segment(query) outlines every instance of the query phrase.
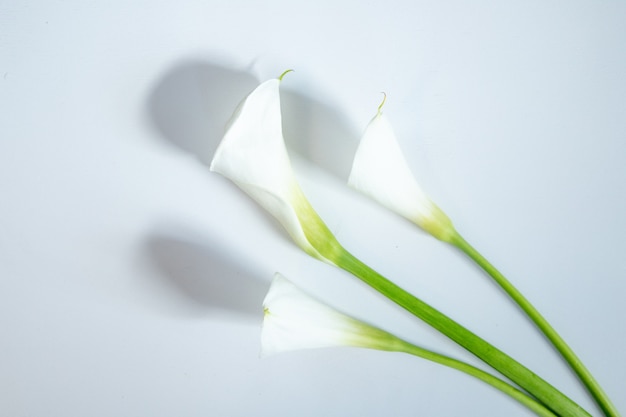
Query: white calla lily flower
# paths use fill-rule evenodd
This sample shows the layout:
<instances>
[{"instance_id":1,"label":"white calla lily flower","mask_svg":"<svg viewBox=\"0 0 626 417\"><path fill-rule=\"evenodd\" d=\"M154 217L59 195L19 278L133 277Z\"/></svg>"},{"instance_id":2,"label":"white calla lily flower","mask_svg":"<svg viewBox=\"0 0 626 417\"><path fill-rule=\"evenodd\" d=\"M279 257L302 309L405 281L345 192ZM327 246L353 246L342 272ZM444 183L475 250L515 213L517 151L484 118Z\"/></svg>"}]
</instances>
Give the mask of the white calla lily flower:
<instances>
[{"instance_id":1,"label":"white calla lily flower","mask_svg":"<svg viewBox=\"0 0 626 417\"><path fill-rule=\"evenodd\" d=\"M274 354L298 350L333 347L359 347L387 351L408 353L460 371L479 379L519 401L541 416L556 417L551 411L533 398L504 381L480 369L462 361L416 346L378 328L372 326L340 312L305 293L290 281L277 272L264 301L264 317L261 336L261 356L265 357Z\"/></svg>"},{"instance_id":2,"label":"white calla lily flower","mask_svg":"<svg viewBox=\"0 0 626 417\"><path fill-rule=\"evenodd\" d=\"M232 118L225 134L213 158L210 169L230 179L279 220L297 244L306 252L319 259L332 263L341 249L333 235L309 203L296 180L290 162L283 138L279 89L280 79L272 79L261 84L241 103Z\"/></svg>"},{"instance_id":3,"label":"white calla lily flower","mask_svg":"<svg viewBox=\"0 0 626 417\"><path fill-rule=\"evenodd\" d=\"M386 332L344 314L308 295L280 274L276 273L268 293L264 301L264 318L261 337L261 355L265 356L288 351L329 347L348 346L369 348L383 350L396 350L401 343L399 339Z\"/></svg>"},{"instance_id":4,"label":"white calla lily flower","mask_svg":"<svg viewBox=\"0 0 626 417\"><path fill-rule=\"evenodd\" d=\"M355 155L353 165L348 182L350 186L411 221L437 238L446 241L454 234L454 228L449 218L423 191L415 179L402 153L388 118L384 115L379 106L379 111L366 128Z\"/></svg>"}]
</instances>

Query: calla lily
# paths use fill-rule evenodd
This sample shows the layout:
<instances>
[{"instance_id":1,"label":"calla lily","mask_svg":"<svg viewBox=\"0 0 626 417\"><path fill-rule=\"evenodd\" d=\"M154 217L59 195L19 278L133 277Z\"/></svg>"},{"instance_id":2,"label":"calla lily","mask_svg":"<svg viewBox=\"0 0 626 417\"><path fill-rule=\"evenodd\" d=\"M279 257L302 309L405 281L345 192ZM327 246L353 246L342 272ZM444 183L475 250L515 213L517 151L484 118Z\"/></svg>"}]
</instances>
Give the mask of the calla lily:
<instances>
[{"instance_id":1,"label":"calla lily","mask_svg":"<svg viewBox=\"0 0 626 417\"><path fill-rule=\"evenodd\" d=\"M276 273L263 304L264 314L261 337L261 355L266 356L290 351L307 349L348 346L406 353L458 370L481 380L517 400L541 416L555 417L554 413L533 398L504 381L480 369L459 360L424 349L403 340L383 330L358 320L335 309L307 294L279 273Z\"/></svg>"},{"instance_id":2,"label":"calla lily","mask_svg":"<svg viewBox=\"0 0 626 417\"><path fill-rule=\"evenodd\" d=\"M366 128L356 153L348 182L351 187L374 199L384 206L413 222L437 238L446 241L454 234L454 228L451 221L441 209L424 193L411 172L399 146L394 132L388 119L381 111L382 103L378 112Z\"/></svg>"},{"instance_id":3,"label":"calla lily","mask_svg":"<svg viewBox=\"0 0 626 417\"><path fill-rule=\"evenodd\" d=\"M267 81L256 88L241 104L233 116L212 161L210 169L230 179L268 211L277 218L298 245L310 255L330 263L334 263L339 246L335 238L307 200L295 178L283 139L279 87L281 78Z\"/></svg>"},{"instance_id":4,"label":"calla lily","mask_svg":"<svg viewBox=\"0 0 626 417\"><path fill-rule=\"evenodd\" d=\"M397 339L385 332L344 314L315 299L301 290L290 281L277 272L264 302L264 317L261 340L263 356L287 351L327 347L350 346L388 350L396 344Z\"/></svg>"},{"instance_id":5,"label":"calla lily","mask_svg":"<svg viewBox=\"0 0 626 417\"><path fill-rule=\"evenodd\" d=\"M348 271L384 295L470 351L543 402L550 402L553 408L565 415L585 415L575 403L509 356L437 310L393 283L359 260L342 247L309 203L296 180L289 161L282 134L279 90L280 78L264 82L243 101L235 113L211 164L211 169L229 178L278 219L299 246L310 255ZM450 231L449 221L442 212L439 216L433 203L430 216L424 215L424 227L440 238Z\"/></svg>"},{"instance_id":6,"label":"calla lily","mask_svg":"<svg viewBox=\"0 0 626 417\"><path fill-rule=\"evenodd\" d=\"M402 153L388 118L382 112L383 100L376 115L367 126L355 156L348 184L393 211L408 219L438 239L449 243L463 251L491 276L538 327L573 369L599 405L607 415L615 416L620 414L602 388L572 349L540 313L509 280L459 234L448 217L423 191L415 179Z\"/></svg>"},{"instance_id":7,"label":"calla lily","mask_svg":"<svg viewBox=\"0 0 626 417\"><path fill-rule=\"evenodd\" d=\"M384 100L376 114L367 127L357 150L348 182L350 186L377 201L382 205L408 219L435 237L449 243L463 251L492 277L539 328L573 369L599 405L609 415L618 415L617 410L604 391L572 349L540 313L503 274L499 271L458 233L448 216L424 193L412 174L404 157L390 123L381 110Z\"/></svg>"}]
</instances>

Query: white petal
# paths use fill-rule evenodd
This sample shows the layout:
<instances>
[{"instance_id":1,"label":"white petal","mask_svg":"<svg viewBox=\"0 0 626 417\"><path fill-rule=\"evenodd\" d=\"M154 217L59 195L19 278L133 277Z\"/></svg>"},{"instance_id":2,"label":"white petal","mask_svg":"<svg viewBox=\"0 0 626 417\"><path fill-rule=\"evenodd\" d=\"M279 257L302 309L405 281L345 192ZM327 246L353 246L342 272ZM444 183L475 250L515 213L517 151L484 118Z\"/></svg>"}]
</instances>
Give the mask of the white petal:
<instances>
[{"instance_id":1,"label":"white petal","mask_svg":"<svg viewBox=\"0 0 626 417\"><path fill-rule=\"evenodd\" d=\"M210 169L230 179L279 220L298 245L313 256L328 261L329 255L323 256L312 244L312 238L321 233L324 240L329 240L329 231L314 211L304 196L294 176L283 138L279 89L280 80L273 79L263 83L248 96L235 112L212 161Z\"/></svg>"},{"instance_id":2,"label":"white petal","mask_svg":"<svg viewBox=\"0 0 626 417\"><path fill-rule=\"evenodd\" d=\"M280 100L279 93L279 80L273 79L263 83L252 92L239 107L230 122L228 128L211 164L211 169L238 183L269 190L283 200L289 200L290 189L293 185L292 171L282 136Z\"/></svg>"},{"instance_id":3,"label":"white petal","mask_svg":"<svg viewBox=\"0 0 626 417\"><path fill-rule=\"evenodd\" d=\"M352 169L348 182L350 186L377 201L384 206L415 223L440 239L446 237L447 229L452 227L450 220L430 199L421 189L409 168L400 148L388 118L383 113L378 113L368 125L355 155Z\"/></svg>"},{"instance_id":4,"label":"white petal","mask_svg":"<svg viewBox=\"0 0 626 417\"><path fill-rule=\"evenodd\" d=\"M338 346L354 346L374 348L378 349L393 338L386 333L359 321L338 311L315 299L302 291L292 283L277 272L264 302L264 308L265 312L261 339L263 356L287 351Z\"/></svg>"}]
</instances>

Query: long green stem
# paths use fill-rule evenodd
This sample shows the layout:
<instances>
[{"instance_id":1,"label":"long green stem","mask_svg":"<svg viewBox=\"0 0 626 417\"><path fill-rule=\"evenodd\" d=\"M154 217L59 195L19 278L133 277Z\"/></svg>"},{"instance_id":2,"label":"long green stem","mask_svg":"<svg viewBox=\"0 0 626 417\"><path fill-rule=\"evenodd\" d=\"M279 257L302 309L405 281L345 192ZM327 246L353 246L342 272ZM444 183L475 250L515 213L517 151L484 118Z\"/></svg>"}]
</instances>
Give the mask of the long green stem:
<instances>
[{"instance_id":1,"label":"long green stem","mask_svg":"<svg viewBox=\"0 0 626 417\"><path fill-rule=\"evenodd\" d=\"M590 372L570 347L548 322L528 300L521 294L519 290L508 281L505 276L501 273L459 234L457 233L448 241L466 254L491 276L496 282L519 306L537 326L554 346L567 362L578 376L605 414L606 416L619 417L619 413L607 395Z\"/></svg>"},{"instance_id":2,"label":"long green stem","mask_svg":"<svg viewBox=\"0 0 626 417\"><path fill-rule=\"evenodd\" d=\"M460 345L531 394L558 415L563 416L591 416L585 410L544 380L515 360L450 318L398 286L375 271L343 249L336 257L335 262L338 266L353 274L385 296L407 310Z\"/></svg>"},{"instance_id":3,"label":"long green stem","mask_svg":"<svg viewBox=\"0 0 626 417\"><path fill-rule=\"evenodd\" d=\"M396 346L391 350L407 353L458 370L476 378L488 384L513 398L540 416L547 417L554 417L558 416L548 408L527 394L514 387L508 383L482 370L471 365L453 358L430 351L397 338Z\"/></svg>"}]
</instances>

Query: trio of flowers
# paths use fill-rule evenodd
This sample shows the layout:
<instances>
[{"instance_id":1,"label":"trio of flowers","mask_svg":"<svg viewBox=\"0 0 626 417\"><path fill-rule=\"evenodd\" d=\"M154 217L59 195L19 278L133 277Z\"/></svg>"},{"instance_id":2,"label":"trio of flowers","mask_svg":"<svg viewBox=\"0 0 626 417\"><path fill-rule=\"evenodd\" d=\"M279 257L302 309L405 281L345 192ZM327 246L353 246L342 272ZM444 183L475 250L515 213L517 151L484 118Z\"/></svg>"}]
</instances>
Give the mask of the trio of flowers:
<instances>
[{"instance_id":1,"label":"trio of flowers","mask_svg":"<svg viewBox=\"0 0 626 417\"><path fill-rule=\"evenodd\" d=\"M461 361L422 348L338 311L304 293L277 272L264 303L264 320L262 334L262 353L269 354L290 350L344 345L408 353L460 370L489 384L515 399L541 416L590 416L588 412L562 393L515 360L436 309L396 285L356 258L341 245L307 200L294 175L283 138L279 86L287 71L278 78L264 82L248 95L235 112L211 164L211 170L221 174L235 183L275 217L282 224L298 246L313 257L348 271L472 353L506 378L500 378ZM390 124L382 110L383 101L376 115L369 124L358 146L348 184L411 221L433 236L463 251L489 274L523 310L567 361L607 417L620 415L600 386L568 345L523 295L495 268L459 234L448 217L420 188L403 156Z\"/></svg>"}]
</instances>

